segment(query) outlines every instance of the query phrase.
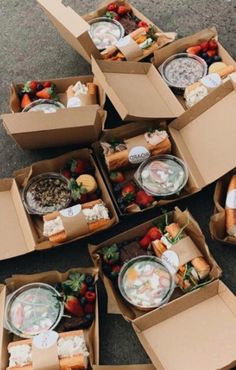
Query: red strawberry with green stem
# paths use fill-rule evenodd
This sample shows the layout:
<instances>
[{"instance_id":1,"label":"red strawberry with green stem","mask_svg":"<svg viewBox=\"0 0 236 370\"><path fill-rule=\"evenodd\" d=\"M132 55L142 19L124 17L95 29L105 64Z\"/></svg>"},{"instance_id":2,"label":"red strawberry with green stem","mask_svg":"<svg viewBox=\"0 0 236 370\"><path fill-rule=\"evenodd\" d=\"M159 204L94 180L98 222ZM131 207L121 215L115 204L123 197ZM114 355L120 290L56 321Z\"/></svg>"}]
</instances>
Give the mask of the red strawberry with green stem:
<instances>
[{"instance_id":1,"label":"red strawberry with green stem","mask_svg":"<svg viewBox=\"0 0 236 370\"><path fill-rule=\"evenodd\" d=\"M90 301L90 303L95 301L96 299L96 293L94 292L88 291L87 290L85 294L85 298L89 303Z\"/></svg>"},{"instance_id":2,"label":"red strawberry with green stem","mask_svg":"<svg viewBox=\"0 0 236 370\"><path fill-rule=\"evenodd\" d=\"M43 99L48 99L59 100L59 99L53 87L47 87L42 90L37 92L36 95L38 98Z\"/></svg>"},{"instance_id":3,"label":"red strawberry with green stem","mask_svg":"<svg viewBox=\"0 0 236 370\"><path fill-rule=\"evenodd\" d=\"M70 294L76 294L84 295L87 290L87 285L85 282L86 275L85 274L81 274L75 271L71 272L70 271L69 277L66 281L62 283L62 287L65 293L69 292L68 291L72 293Z\"/></svg>"},{"instance_id":4,"label":"red strawberry with green stem","mask_svg":"<svg viewBox=\"0 0 236 370\"><path fill-rule=\"evenodd\" d=\"M30 93L32 93L36 91L38 82L36 81L28 81L24 84L23 91L23 92Z\"/></svg>"},{"instance_id":5,"label":"red strawberry with green stem","mask_svg":"<svg viewBox=\"0 0 236 370\"><path fill-rule=\"evenodd\" d=\"M136 196L135 200L138 205L144 208L146 208L152 205L152 204L155 200L153 196L149 195L144 191L140 190L136 195Z\"/></svg>"},{"instance_id":6,"label":"red strawberry with green stem","mask_svg":"<svg viewBox=\"0 0 236 370\"><path fill-rule=\"evenodd\" d=\"M87 190L83 185L82 183L78 184L76 180L72 178L70 181L69 186L70 191L71 189L71 195L74 202L79 201L83 202L87 201Z\"/></svg>"},{"instance_id":7,"label":"red strawberry with green stem","mask_svg":"<svg viewBox=\"0 0 236 370\"><path fill-rule=\"evenodd\" d=\"M84 312L79 300L74 296L67 296L65 299L64 305L66 309L69 313L71 313L76 316L83 316L84 314Z\"/></svg>"},{"instance_id":8,"label":"red strawberry with green stem","mask_svg":"<svg viewBox=\"0 0 236 370\"><path fill-rule=\"evenodd\" d=\"M110 180L114 183L121 183L125 181L125 177L122 172L118 171L113 171L111 172L110 173Z\"/></svg>"},{"instance_id":9,"label":"red strawberry with green stem","mask_svg":"<svg viewBox=\"0 0 236 370\"><path fill-rule=\"evenodd\" d=\"M121 266L119 265L113 265L112 268L112 272L111 270L110 276L113 278L117 278L121 269Z\"/></svg>"},{"instance_id":10,"label":"red strawberry with green stem","mask_svg":"<svg viewBox=\"0 0 236 370\"><path fill-rule=\"evenodd\" d=\"M119 261L120 255L118 246L115 244L111 245L113 246L108 247L104 247L102 250L103 258L104 262L108 264L108 265L112 265L117 263Z\"/></svg>"},{"instance_id":11,"label":"red strawberry with green stem","mask_svg":"<svg viewBox=\"0 0 236 370\"><path fill-rule=\"evenodd\" d=\"M71 172L76 173L78 175L84 174L86 170L87 166L87 163L84 161L80 159L75 160L74 158L72 161L71 159L70 168Z\"/></svg>"},{"instance_id":12,"label":"red strawberry with green stem","mask_svg":"<svg viewBox=\"0 0 236 370\"><path fill-rule=\"evenodd\" d=\"M139 241L140 246L144 249L147 249L149 246L151 242L151 240L150 236L146 235Z\"/></svg>"},{"instance_id":13,"label":"red strawberry with green stem","mask_svg":"<svg viewBox=\"0 0 236 370\"><path fill-rule=\"evenodd\" d=\"M23 109L27 106L32 102L29 95L26 93L23 95L23 97L21 101L21 108Z\"/></svg>"},{"instance_id":14,"label":"red strawberry with green stem","mask_svg":"<svg viewBox=\"0 0 236 370\"><path fill-rule=\"evenodd\" d=\"M147 233L147 234L151 239L152 241L156 240L160 240L162 236L162 234L159 228L158 228L154 226L155 227L150 228Z\"/></svg>"}]
</instances>

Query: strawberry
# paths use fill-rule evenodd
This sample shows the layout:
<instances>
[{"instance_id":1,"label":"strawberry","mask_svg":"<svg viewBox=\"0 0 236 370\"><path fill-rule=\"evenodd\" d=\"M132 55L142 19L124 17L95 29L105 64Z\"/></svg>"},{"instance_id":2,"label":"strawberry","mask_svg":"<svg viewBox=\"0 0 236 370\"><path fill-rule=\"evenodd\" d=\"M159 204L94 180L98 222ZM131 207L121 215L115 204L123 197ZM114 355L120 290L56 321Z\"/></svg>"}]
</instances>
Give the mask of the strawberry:
<instances>
[{"instance_id":1,"label":"strawberry","mask_svg":"<svg viewBox=\"0 0 236 370\"><path fill-rule=\"evenodd\" d=\"M78 160L72 160L71 163L70 168L71 172L76 173L78 175L84 174L86 170L87 164L87 163L80 159L76 159Z\"/></svg>"},{"instance_id":2,"label":"strawberry","mask_svg":"<svg viewBox=\"0 0 236 370\"><path fill-rule=\"evenodd\" d=\"M216 55L217 55L217 50L216 49L214 50L209 50L208 49L207 54L210 58Z\"/></svg>"},{"instance_id":3,"label":"strawberry","mask_svg":"<svg viewBox=\"0 0 236 370\"><path fill-rule=\"evenodd\" d=\"M144 21L139 21L137 27L140 28L145 28L147 31L149 29L149 25Z\"/></svg>"},{"instance_id":4,"label":"strawberry","mask_svg":"<svg viewBox=\"0 0 236 370\"><path fill-rule=\"evenodd\" d=\"M36 81L29 81L25 83L23 89L23 91L27 93L31 93L36 91L38 82Z\"/></svg>"},{"instance_id":5,"label":"strawberry","mask_svg":"<svg viewBox=\"0 0 236 370\"><path fill-rule=\"evenodd\" d=\"M153 196L149 195L142 190L136 194L136 198L135 200L138 205L143 207L145 208L151 205L155 200Z\"/></svg>"},{"instance_id":6,"label":"strawberry","mask_svg":"<svg viewBox=\"0 0 236 370\"><path fill-rule=\"evenodd\" d=\"M200 44L199 45L201 49L201 51L206 52L208 50L209 46L209 41L204 41Z\"/></svg>"},{"instance_id":7,"label":"strawberry","mask_svg":"<svg viewBox=\"0 0 236 370\"><path fill-rule=\"evenodd\" d=\"M21 101L21 108L23 109L32 102L28 94L26 92L23 96L22 100Z\"/></svg>"},{"instance_id":8,"label":"strawberry","mask_svg":"<svg viewBox=\"0 0 236 370\"><path fill-rule=\"evenodd\" d=\"M36 95L38 98L43 99L51 99L58 100L58 96L56 94L54 90L55 89L51 87L47 87L42 90L37 92Z\"/></svg>"},{"instance_id":9,"label":"strawberry","mask_svg":"<svg viewBox=\"0 0 236 370\"><path fill-rule=\"evenodd\" d=\"M49 81L45 81L47 82L43 82L43 86L44 88L48 88L52 87L53 84Z\"/></svg>"},{"instance_id":10,"label":"strawberry","mask_svg":"<svg viewBox=\"0 0 236 370\"><path fill-rule=\"evenodd\" d=\"M212 39L209 41L208 48L208 50L217 50L218 48L218 44L216 40Z\"/></svg>"},{"instance_id":11,"label":"strawberry","mask_svg":"<svg viewBox=\"0 0 236 370\"><path fill-rule=\"evenodd\" d=\"M125 181L125 178L122 172L117 171L113 171L111 172L110 173L110 180L114 183L121 183Z\"/></svg>"},{"instance_id":12,"label":"strawberry","mask_svg":"<svg viewBox=\"0 0 236 370\"><path fill-rule=\"evenodd\" d=\"M94 313L95 309L95 307L94 303L87 303L84 308L84 312L87 314L89 314Z\"/></svg>"},{"instance_id":13,"label":"strawberry","mask_svg":"<svg viewBox=\"0 0 236 370\"><path fill-rule=\"evenodd\" d=\"M109 265L113 265L119 261L120 257L120 255L118 247L116 244L113 244L113 245L109 247L105 247L102 249L103 259L105 263Z\"/></svg>"},{"instance_id":14,"label":"strawberry","mask_svg":"<svg viewBox=\"0 0 236 370\"><path fill-rule=\"evenodd\" d=\"M193 46L188 48L186 51L189 55L190 54L196 55L202 50L200 45L196 45L198 46Z\"/></svg>"},{"instance_id":15,"label":"strawberry","mask_svg":"<svg viewBox=\"0 0 236 370\"><path fill-rule=\"evenodd\" d=\"M139 242L140 246L144 249L147 249L149 246L152 240L151 239L149 235L145 235Z\"/></svg>"},{"instance_id":16,"label":"strawberry","mask_svg":"<svg viewBox=\"0 0 236 370\"><path fill-rule=\"evenodd\" d=\"M150 228L147 233L147 234L153 242L155 240L160 240L162 236L162 234L160 230L158 229L160 228L158 228L154 226L155 227Z\"/></svg>"},{"instance_id":17,"label":"strawberry","mask_svg":"<svg viewBox=\"0 0 236 370\"><path fill-rule=\"evenodd\" d=\"M117 12L118 10L118 5L114 2L110 3L107 7L107 10L110 12Z\"/></svg>"},{"instance_id":18,"label":"strawberry","mask_svg":"<svg viewBox=\"0 0 236 370\"><path fill-rule=\"evenodd\" d=\"M76 180L72 178L71 180L70 178L69 188L71 191L71 195L74 202L78 201L78 200L82 203L86 202L87 201L87 197L85 197L87 194L87 190L83 185L82 183L78 184Z\"/></svg>"},{"instance_id":19,"label":"strawberry","mask_svg":"<svg viewBox=\"0 0 236 370\"><path fill-rule=\"evenodd\" d=\"M84 282L83 281L80 285L78 292L81 296L84 296L87 290L87 284Z\"/></svg>"},{"instance_id":20,"label":"strawberry","mask_svg":"<svg viewBox=\"0 0 236 370\"><path fill-rule=\"evenodd\" d=\"M126 14L131 11L130 7L129 7L125 5L120 5L118 8L117 13L122 16Z\"/></svg>"},{"instance_id":21,"label":"strawberry","mask_svg":"<svg viewBox=\"0 0 236 370\"><path fill-rule=\"evenodd\" d=\"M129 194L132 194L136 192L136 188L134 184L133 183L129 183L123 187L122 190L122 196L124 197Z\"/></svg>"},{"instance_id":22,"label":"strawberry","mask_svg":"<svg viewBox=\"0 0 236 370\"><path fill-rule=\"evenodd\" d=\"M74 296L67 296L65 301L64 304L65 307L67 311L71 313L76 316L83 316L84 314L83 309L78 299Z\"/></svg>"},{"instance_id":23,"label":"strawberry","mask_svg":"<svg viewBox=\"0 0 236 370\"><path fill-rule=\"evenodd\" d=\"M71 292L70 295L72 294L76 294L84 295L87 290L87 285L85 282L86 275L85 274L81 274L75 271L71 271L73 272L70 272L69 277L66 281L62 283L62 287L64 292Z\"/></svg>"},{"instance_id":24,"label":"strawberry","mask_svg":"<svg viewBox=\"0 0 236 370\"><path fill-rule=\"evenodd\" d=\"M65 169L61 171L62 175L66 177L67 179L71 179L72 175L71 177L71 172L68 170Z\"/></svg>"},{"instance_id":25,"label":"strawberry","mask_svg":"<svg viewBox=\"0 0 236 370\"><path fill-rule=\"evenodd\" d=\"M121 269L121 266L119 265L114 265L112 266L112 270L110 274L110 275L112 278L116 278L118 276Z\"/></svg>"}]
</instances>

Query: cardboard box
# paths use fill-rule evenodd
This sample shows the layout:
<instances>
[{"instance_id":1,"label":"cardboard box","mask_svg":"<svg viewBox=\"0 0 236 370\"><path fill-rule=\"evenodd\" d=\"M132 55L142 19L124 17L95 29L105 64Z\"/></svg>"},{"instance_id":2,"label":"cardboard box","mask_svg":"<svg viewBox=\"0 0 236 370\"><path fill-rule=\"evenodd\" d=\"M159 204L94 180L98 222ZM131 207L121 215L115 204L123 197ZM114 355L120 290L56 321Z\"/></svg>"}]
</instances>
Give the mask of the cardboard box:
<instances>
[{"instance_id":1,"label":"cardboard box","mask_svg":"<svg viewBox=\"0 0 236 370\"><path fill-rule=\"evenodd\" d=\"M142 237L156 222L164 222L165 214L154 219L126 231L98 245L89 245L89 251L94 264L99 270L99 274L105 286L108 297L108 308L107 306L108 313L121 314L126 320L131 321L135 320L137 317L146 315L146 313L137 309L124 300L121 295L112 282L103 272L102 267L102 261L99 252L103 247L117 243L121 243L124 241L129 241L133 240L137 237ZM168 213L169 222L177 222L182 228L189 219L189 223L185 230L186 234L188 234L196 245L211 267L210 276L213 279L218 279L221 274L221 270L210 253L204 237L199 226L187 210L183 212L177 208L172 212ZM175 302L175 298L180 296L180 301L184 297L188 297L189 293L184 294L180 292L180 289L176 289L172 298ZM153 311L157 311L160 309L156 309Z\"/></svg>"},{"instance_id":2,"label":"cardboard box","mask_svg":"<svg viewBox=\"0 0 236 370\"><path fill-rule=\"evenodd\" d=\"M20 103L17 93L24 84L12 84L10 91L10 109L12 113L4 114L2 116L4 126L7 132L16 142L22 149L36 149L41 148L62 146L75 144L80 145L90 144L99 138L106 118L106 113L103 109L105 102L105 93L97 81L95 81L93 76L75 76L77 77L64 78L49 80L55 83L60 100L66 107L66 91L69 86L74 84L79 81L83 83L94 82L98 85L98 104L82 107L61 109L54 113L47 114L41 111L35 112L21 112Z\"/></svg>"},{"instance_id":3,"label":"cardboard box","mask_svg":"<svg viewBox=\"0 0 236 370\"><path fill-rule=\"evenodd\" d=\"M164 306L162 309L153 311L135 320L132 324L141 343L150 357L155 367L159 370L198 370L225 370L233 368L236 364L236 352L235 348L236 332L236 297L221 281L217 280L208 285Z\"/></svg>"},{"instance_id":4,"label":"cardboard box","mask_svg":"<svg viewBox=\"0 0 236 370\"><path fill-rule=\"evenodd\" d=\"M93 366L93 370L155 370L155 368L154 366L150 364L151 365L146 364L142 365L136 364L138 365L113 365L115 366L109 365L95 365Z\"/></svg>"},{"instance_id":5,"label":"cardboard box","mask_svg":"<svg viewBox=\"0 0 236 370\"><path fill-rule=\"evenodd\" d=\"M111 221L106 227L99 230L100 231L112 226L118 222L118 217L108 192L106 188L101 175L88 149L82 149L80 150L68 153L53 159L37 162L26 168L16 171L15 175L15 179L6 179L0 180L0 191L1 211L0 216L1 220L0 225L0 230L3 240L0 259L5 259L25 254L37 250L47 249L53 247L52 243L42 235L42 218L38 216L29 215L23 205L21 197L21 190L27 180L32 176L47 172L57 172L64 166L67 161L73 158L80 158L90 162L95 168L95 176L99 187L102 193L102 198L110 211ZM69 241L79 240L93 234L88 234ZM11 229L9 232L9 225L11 225Z\"/></svg>"},{"instance_id":6,"label":"cardboard box","mask_svg":"<svg viewBox=\"0 0 236 370\"><path fill-rule=\"evenodd\" d=\"M234 152L236 128L234 120L234 115L236 112L236 90L234 82L228 81L222 85L197 104L168 125L169 136L172 143L172 154L183 160L187 165L189 173L188 183L180 195L158 201L157 206L162 206L175 200L194 194L213 182L231 170L236 166L236 162ZM129 125L129 131L125 126L110 130L104 134L100 140L105 141L115 137L124 139L132 137L140 134L146 132L148 128L159 128L158 121L134 123ZM94 143L93 148L95 154L116 208L119 210L117 202L112 189L107 169L103 159L101 148L99 143ZM120 215L124 214L119 211Z\"/></svg>"},{"instance_id":7,"label":"cardboard box","mask_svg":"<svg viewBox=\"0 0 236 370\"><path fill-rule=\"evenodd\" d=\"M228 187L231 179L232 175L236 174L236 169L230 172L218 180L215 187L214 196L214 205L215 203L214 211L209 224L211 234L212 238L224 244L232 245L236 245L236 237L230 236L226 233L226 222L225 205Z\"/></svg>"},{"instance_id":8,"label":"cardboard box","mask_svg":"<svg viewBox=\"0 0 236 370\"><path fill-rule=\"evenodd\" d=\"M214 38L218 41L219 52L219 56L221 56L223 62L227 65L235 65L236 67L236 62L220 43L218 40L218 36L217 31L215 27L211 27L200 31L195 34L185 37L173 42L173 43L160 50L155 51L154 54L153 63L157 69L161 66L164 61L174 54L186 52L186 49L192 46L198 45L202 42ZM176 95L176 99L182 104L184 109L187 110L183 96L179 95Z\"/></svg>"},{"instance_id":9,"label":"cardboard box","mask_svg":"<svg viewBox=\"0 0 236 370\"><path fill-rule=\"evenodd\" d=\"M175 97L173 93L165 83L159 73L151 63L125 62L111 62L100 60L96 60L92 57L92 70L96 78L99 82L119 114L122 119L130 121L133 120L156 119L172 119L177 117L183 113L184 109Z\"/></svg>"},{"instance_id":10,"label":"cardboard box","mask_svg":"<svg viewBox=\"0 0 236 370\"><path fill-rule=\"evenodd\" d=\"M88 22L105 14L107 6L111 1L109 0L104 1L97 9L83 16L81 16L72 9L71 7L63 5L62 0L54 0L53 2L45 0L37 0L39 4L43 9L50 20L57 29L61 36L87 61L91 64L91 55L97 58L102 58L102 55L93 42L89 35L90 24ZM117 0L121 5L126 4L132 7L133 12L136 17L150 25L154 26L156 32L163 32L132 5L127 0ZM135 57L134 60L138 61L153 55L153 50L151 50L143 56Z\"/></svg>"},{"instance_id":11,"label":"cardboard box","mask_svg":"<svg viewBox=\"0 0 236 370\"><path fill-rule=\"evenodd\" d=\"M98 273L97 269L93 268L75 268L63 273L56 271L43 272L38 274L28 275L14 275L10 278L5 281L5 285L0 285L0 369L5 370L8 365L9 358L8 354L7 347L10 342L19 340L23 339L15 336L4 328L4 320L5 304L7 295L13 292L19 288L27 284L35 282L41 282L53 285L57 283L65 281L68 277L70 271L77 271L80 273L88 273L94 276L96 281L98 277ZM96 301L95 315L95 319L92 325L89 329L85 330L85 337L87 346L90 354L89 358L91 364L99 363L99 322L98 299L98 295Z\"/></svg>"}]
</instances>

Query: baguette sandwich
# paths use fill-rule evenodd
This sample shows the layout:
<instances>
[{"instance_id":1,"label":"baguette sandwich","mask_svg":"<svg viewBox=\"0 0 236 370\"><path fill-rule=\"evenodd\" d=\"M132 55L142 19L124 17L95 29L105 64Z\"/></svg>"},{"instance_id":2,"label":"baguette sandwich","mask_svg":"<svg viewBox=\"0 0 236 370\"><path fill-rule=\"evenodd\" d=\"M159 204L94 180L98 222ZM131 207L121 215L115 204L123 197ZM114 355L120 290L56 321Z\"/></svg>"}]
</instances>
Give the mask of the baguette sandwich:
<instances>
[{"instance_id":1,"label":"baguette sandwich","mask_svg":"<svg viewBox=\"0 0 236 370\"><path fill-rule=\"evenodd\" d=\"M93 232L108 225L111 221L109 216L109 212L107 208L101 199L82 204L81 208L87 224L88 232ZM58 210L54 212L43 216L44 228L43 235L48 238L53 243L62 243L68 240L70 237L67 233L63 224L61 214ZM78 224L78 236L85 234L87 232L80 230L80 224Z\"/></svg>"},{"instance_id":2,"label":"baguette sandwich","mask_svg":"<svg viewBox=\"0 0 236 370\"><path fill-rule=\"evenodd\" d=\"M226 211L226 230L228 235L236 237L236 175L233 175L229 184L228 191L227 190L226 205L225 207Z\"/></svg>"},{"instance_id":3,"label":"baguette sandwich","mask_svg":"<svg viewBox=\"0 0 236 370\"><path fill-rule=\"evenodd\" d=\"M177 283L183 291L188 291L198 286L200 282L208 277L210 270L210 266L207 262L204 257L200 256L193 258L190 262L183 266L179 266L179 269L177 273ZM171 249L171 246L187 236L183 231L182 233L180 226L176 223L172 223L165 227L166 234L159 240L153 241L152 244L153 249L156 255L159 257L168 249Z\"/></svg>"},{"instance_id":4,"label":"baguette sandwich","mask_svg":"<svg viewBox=\"0 0 236 370\"><path fill-rule=\"evenodd\" d=\"M123 142L119 140L115 140L108 142L101 142L101 146L102 146L106 164L109 171L115 170L126 167L130 164L129 159L129 152L128 147L131 148L139 145L139 142L144 143L151 156L169 153L171 149L171 143L169 139L166 131L154 130L135 137L128 139Z\"/></svg>"},{"instance_id":5,"label":"baguette sandwich","mask_svg":"<svg viewBox=\"0 0 236 370\"><path fill-rule=\"evenodd\" d=\"M60 370L64 370L75 369L73 370L87 369L88 365L88 358L89 354L87 350L83 332L82 330L76 330L76 331L61 333L59 334L59 338L57 343L59 364ZM9 367L7 367L7 370L33 370L32 357L32 342L31 338L30 339L12 342L8 345L8 351L10 355L9 362Z\"/></svg>"}]
</instances>

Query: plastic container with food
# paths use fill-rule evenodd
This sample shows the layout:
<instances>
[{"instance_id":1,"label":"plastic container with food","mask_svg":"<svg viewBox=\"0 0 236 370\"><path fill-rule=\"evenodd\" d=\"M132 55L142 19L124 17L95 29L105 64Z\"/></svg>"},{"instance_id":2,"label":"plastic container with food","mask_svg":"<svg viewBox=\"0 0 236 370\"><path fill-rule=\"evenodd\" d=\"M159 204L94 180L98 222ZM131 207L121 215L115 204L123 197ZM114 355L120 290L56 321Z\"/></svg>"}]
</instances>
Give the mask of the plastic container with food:
<instances>
[{"instance_id":1,"label":"plastic container with food","mask_svg":"<svg viewBox=\"0 0 236 370\"><path fill-rule=\"evenodd\" d=\"M175 275L172 274L168 265L155 256L141 256L132 259L123 266L119 274L118 283L119 289L124 299L130 304L143 311L148 311L158 307L168 302L172 294L175 287Z\"/></svg>"},{"instance_id":2,"label":"plastic container with food","mask_svg":"<svg viewBox=\"0 0 236 370\"><path fill-rule=\"evenodd\" d=\"M186 87L198 81L207 74L208 68L207 64L205 60L198 56L185 53L180 53L172 56L165 60L163 64L159 68L162 77L165 81L175 92L179 93L183 93Z\"/></svg>"},{"instance_id":3,"label":"plastic container with food","mask_svg":"<svg viewBox=\"0 0 236 370\"><path fill-rule=\"evenodd\" d=\"M57 101L49 99L39 99L34 101L28 105L23 109L23 112L33 112L42 111L45 113L54 113L60 109L62 109L66 107L61 103Z\"/></svg>"},{"instance_id":4,"label":"plastic container with food","mask_svg":"<svg viewBox=\"0 0 236 370\"><path fill-rule=\"evenodd\" d=\"M91 38L96 46L98 50L103 50L111 46L115 45L117 41L119 41L123 36L124 38L125 31L123 27L118 21L104 17L99 17L101 18L96 18L90 21L90 27L89 34Z\"/></svg>"},{"instance_id":5,"label":"plastic container with food","mask_svg":"<svg viewBox=\"0 0 236 370\"><path fill-rule=\"evenodd\" d=\"M167 197L179 193L183 189L187 182L188 178L188 170L186 164L181 160L175 156L166 154L150 158L141 164L135 174L134 177L140 187L146 192L154 196L161 197Z\"/></svg>"},{"instance_id":6,"label":"plastic container with food","mask_svg":"<svg viewBox=\"0 0 236 370\"><path fill-rule=\"evenodd\" d=\"M67 208L70 204L72 200L71 193L69 186L69 180L61 174L52 172L50 173L45 173L31 178L28 183L24 188L22 194L22 198L24 205L27 210L29 214L33 214L42 215Z\"/></svg>"},{"instance_id":7,"label":"plastic container with food","mask_svg":"<svg viewBox=\"0 0 236 370\"><path fill-rule=\"evenodd\" d=\"M60 294L50 285L42 283L31 283L20 288L7 297L7 301L5 309L5 325L8 330L18 336L25 338L30 338L45 331L54 329L58 324L63 316L64 308L63 302L60 299Z\"/></svg>"}]
</instances>

